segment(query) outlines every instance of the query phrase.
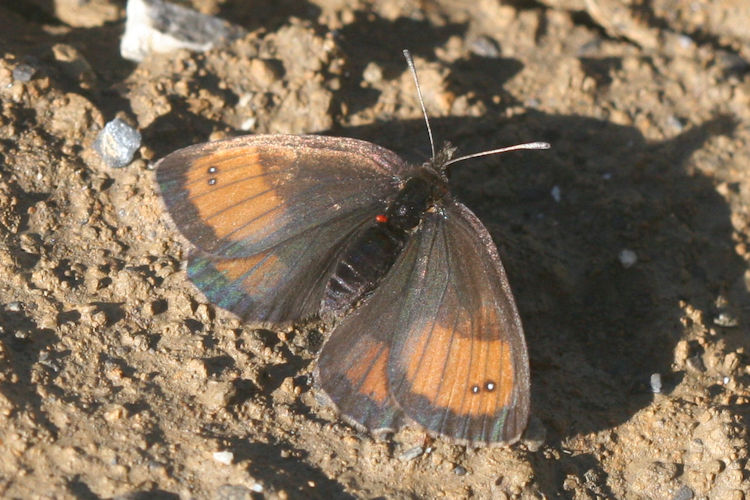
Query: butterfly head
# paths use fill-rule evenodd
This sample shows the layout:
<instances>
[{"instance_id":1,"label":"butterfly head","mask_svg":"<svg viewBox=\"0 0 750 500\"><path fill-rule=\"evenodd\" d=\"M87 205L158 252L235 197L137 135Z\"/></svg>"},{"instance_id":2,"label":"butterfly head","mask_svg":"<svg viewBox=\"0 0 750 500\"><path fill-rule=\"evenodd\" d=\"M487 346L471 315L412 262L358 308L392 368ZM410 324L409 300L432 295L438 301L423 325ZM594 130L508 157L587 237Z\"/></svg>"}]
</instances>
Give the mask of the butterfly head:
<instances>
[{"instance_id":1,"label":"butterfly head","mask_svg":"<svg viewBox=\"0 0 750 500\"><path fill-rule=\"evenodd\" d=\"M447 173L447 164L453 157L457 149L449 142L445 142L441 148L437 151L432 159L426 163L434 170L441 174L441 177L446 177Z\"/></svg>"}]
</instances>

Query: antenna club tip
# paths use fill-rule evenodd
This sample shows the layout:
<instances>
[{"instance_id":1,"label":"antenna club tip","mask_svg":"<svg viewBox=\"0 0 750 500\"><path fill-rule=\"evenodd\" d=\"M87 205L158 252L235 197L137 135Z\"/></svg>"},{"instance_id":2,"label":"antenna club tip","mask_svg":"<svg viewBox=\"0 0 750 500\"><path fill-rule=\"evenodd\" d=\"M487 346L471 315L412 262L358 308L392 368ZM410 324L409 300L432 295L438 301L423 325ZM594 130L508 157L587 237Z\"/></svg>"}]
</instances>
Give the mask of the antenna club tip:
<instances>
[{"instance_id":1,"label":"antenna club tip","mask_svg":"<svg viewBox=\"0 0 750 500\"><path fill-rule=\"evenodd\" d=\"M515 146L511 146L511 147L507 149L523 149L542 150L551 149L551 144L547 142L533 142L529 143L521 144Z\"/></svg>"},{"instance_id":2,"label":"antenna club tip","mask_svg":"<svg viewBox=\"0 0 750 500\"><path fill-rule=\"evenodd\" d=\"M551 148L551 144L547 142L541 141L533 142L521 144L515 146L511 146L510 148L519 149L531 149L536 150L549 149Z\"/></svg>"}]
</instances>

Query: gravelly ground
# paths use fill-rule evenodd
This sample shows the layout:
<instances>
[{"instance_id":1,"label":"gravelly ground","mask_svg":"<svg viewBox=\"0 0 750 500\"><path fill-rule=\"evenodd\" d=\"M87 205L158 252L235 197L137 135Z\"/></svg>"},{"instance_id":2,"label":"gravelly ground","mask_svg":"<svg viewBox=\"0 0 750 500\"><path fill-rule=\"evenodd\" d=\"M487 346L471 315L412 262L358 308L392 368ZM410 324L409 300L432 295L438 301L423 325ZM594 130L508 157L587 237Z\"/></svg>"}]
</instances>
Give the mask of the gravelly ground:
<instances>
[{"instance_id":1,"label":"gravelly ground","mask_svg":"<svg viewBox=\"0 0 750 500\"><path fill-rule=\"evenodd\" d=\"M745 0L616 2L609 0L366 2L335 0L273 3L197 0L182 3L244 27L248 35L205 53L154 54L137 64L119 57L125 5L113 0L30 0L0 7L0 369L0 495L7 497L145 497L282 498L394 497L744 499L750 489L747 424L750 408L748 260L750 229L750 7ZM465 153L531 140L549 140L554 149L465 163L453 170L453 190L485 222L498 244L524 320L532 368L532 419L529 437L511 448L470 449L437 439L424 451L425 435L411 428L379 441L350 427L318 399L308 379L322 336L314 324L279 331L253 330L201 298L180 267L187 248L165 221L149 167L174 148L243 132L327 133L367 139L419 160L428 148L412 82L400 53L404 47L413 50L436 136L453 141ZM117 170L105 166L91 146L104 124L118 116L142 132L143 144L131 165ZM653 395L648 384L653 373L662 374L663 392ZM217 450L234 453L229 466L213 458ZM620 257L628 249L638 260L627 268Z\"/></svg>"}]
</instances>

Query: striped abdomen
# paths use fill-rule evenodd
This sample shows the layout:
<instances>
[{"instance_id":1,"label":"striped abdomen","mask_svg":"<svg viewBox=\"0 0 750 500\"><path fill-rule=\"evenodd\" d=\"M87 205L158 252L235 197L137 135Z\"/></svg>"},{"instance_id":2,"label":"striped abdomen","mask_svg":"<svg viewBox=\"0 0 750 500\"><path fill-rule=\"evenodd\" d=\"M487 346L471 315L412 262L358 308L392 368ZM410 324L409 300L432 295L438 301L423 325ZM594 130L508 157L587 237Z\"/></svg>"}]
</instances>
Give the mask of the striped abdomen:
<instances>
[{"instance_id":1,"label":"striped abdomen","mask_svg":"<svg viewBox=\"0 0 750 500\"><path fill-rule=\"evenodd\" d=\"M432 187L428 181L416 177L409 180L383 214L376 216L374 225L368 228L356 239L349 244L328 283L321 305L323 311L336 313L345 312L372 291L393 265L400 254L412 230L418 225L422 215L432 201Z\"/></svg>"}]
</instances>

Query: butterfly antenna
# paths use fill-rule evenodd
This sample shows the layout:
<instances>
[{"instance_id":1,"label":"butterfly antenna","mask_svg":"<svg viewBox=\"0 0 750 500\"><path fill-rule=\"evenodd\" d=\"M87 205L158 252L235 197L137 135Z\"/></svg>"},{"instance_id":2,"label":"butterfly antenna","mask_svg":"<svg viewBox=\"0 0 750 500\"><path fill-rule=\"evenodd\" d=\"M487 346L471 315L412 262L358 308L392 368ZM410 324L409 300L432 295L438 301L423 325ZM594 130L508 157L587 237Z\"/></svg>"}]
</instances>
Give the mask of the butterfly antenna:
<instances>
[{"instance_id":1,"label":"butterfly antenna","mask_svg":"<svg viewBox=\"0 0 750 500\"><path fill-rule=\"evenodd\" d=\"M434 146L433 136L428 116L426 110L415 66L409 50L405 49L404 48L403 53L413 77L417 92L420 105L422 109L429 137L431 147L432 157L434 159L436 155L435 144Z\"/></svg>"},{"instance_id":2,"label":"butterfly antenna","mask_svg":"<svg viewBox=\"0 0 750 500\"><path fill-rule=\"evenodd\" d=\"M550 149L551 145L546 142L532 142L487 151L472 154L449 160L442 165L443 169L452 164L469 159L486 156L503 153L505 152L519 150L541 150Z\"/></svg>"}]
</instances>

